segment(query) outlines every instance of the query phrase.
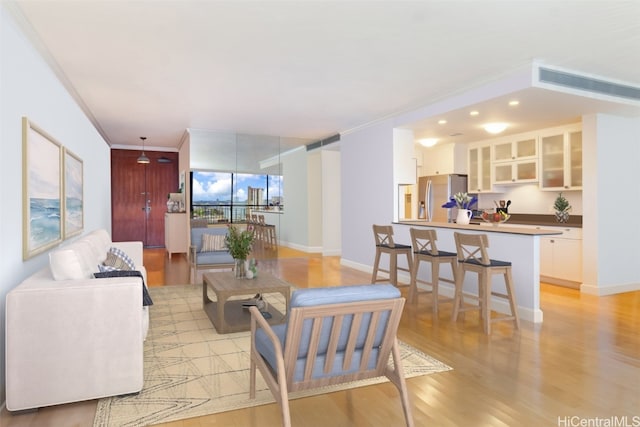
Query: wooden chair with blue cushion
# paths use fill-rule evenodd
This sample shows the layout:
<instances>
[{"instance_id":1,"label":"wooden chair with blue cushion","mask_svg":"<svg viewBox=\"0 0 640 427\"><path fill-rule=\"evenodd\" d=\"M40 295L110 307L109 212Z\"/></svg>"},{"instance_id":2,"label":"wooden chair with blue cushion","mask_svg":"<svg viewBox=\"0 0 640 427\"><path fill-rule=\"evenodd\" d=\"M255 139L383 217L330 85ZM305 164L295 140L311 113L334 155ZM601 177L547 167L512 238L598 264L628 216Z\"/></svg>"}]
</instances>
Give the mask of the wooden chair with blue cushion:
<instances>
[{"instance_id":1,"label":"wooden chair with blue cushion","mask_svg":"<svg viewBox=\"0 0 640 427\"><path fill-rule=\"evenodd\" d=\"M292 392L376 377L386 376L399 390L407 426L414 426L396 333L405 301L395 286L382 284L303 289L295 291L292 296L288 321L284 324L270 326L256 307L251 307L250 397L255 399L256 369L260 371L275 399L280 404L284 426L291 426L288 395ZM393 355L393 364L389 363L389 355Z\"/></svg>"},{"instance_id":2,"label":"wooden chair with blue cushion","mask_svg":"<svg viewBox=\"0 0 640 427\"><path fill-rule=\"evenodd\" d=\"M485 334L490 334L492 322L508 320L514 321L515 328L519 330L519 322L510 262L490 259L487 249L489 245L487 234L466 234L455 232L454 237L458 258L458 270L456 277L454 304L452 319L456 321L460 312L471 310L480 310ZM478 273L478 297L468 295L466 296L475 298L479 304L470 307L464 305L463 286L466 271ZM510 307L511 315L491 318L490 302L493 296L507 300ZM503 274L506 293L499 293L492 290L492 278L493 274Z\"/></svg>"},{"instance_id":3,"label":"wooden chair with blue cushion","mask_svg":"<svg viewBox=\"0 0 640 427\"><path fill-rule=\"evenodd\" d=\"M235 263L233 258L224 244L224 237L227 233L227 227L214 227L196 228L192 227L190 233L191 238L189 252L190 274L192 284L196 278L198 269L226 269L233 268Z\"/></svg>"}]
</instances>

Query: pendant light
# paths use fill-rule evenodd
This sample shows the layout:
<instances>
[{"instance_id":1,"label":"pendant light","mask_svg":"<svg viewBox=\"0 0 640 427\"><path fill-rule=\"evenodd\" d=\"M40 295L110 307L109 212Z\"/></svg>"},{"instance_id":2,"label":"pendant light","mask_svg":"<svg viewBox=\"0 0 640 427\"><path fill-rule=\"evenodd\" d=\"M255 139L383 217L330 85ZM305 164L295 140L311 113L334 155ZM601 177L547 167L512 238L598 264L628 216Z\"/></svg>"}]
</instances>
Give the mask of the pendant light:
<instances>
[{"instance_id":1,"label":"pendant light","mask_svg":"<svg viewBox=\"0 0 640 427\"><path fill-rule=\"evenodd\" d=\"M137 159L137 163L142 164L149 164L150 162L150 158L145 155L145 151L144 150L146 137L140 137L140 138L142 141L143 148L142 153Z\"/></svg>"}]
</instances>

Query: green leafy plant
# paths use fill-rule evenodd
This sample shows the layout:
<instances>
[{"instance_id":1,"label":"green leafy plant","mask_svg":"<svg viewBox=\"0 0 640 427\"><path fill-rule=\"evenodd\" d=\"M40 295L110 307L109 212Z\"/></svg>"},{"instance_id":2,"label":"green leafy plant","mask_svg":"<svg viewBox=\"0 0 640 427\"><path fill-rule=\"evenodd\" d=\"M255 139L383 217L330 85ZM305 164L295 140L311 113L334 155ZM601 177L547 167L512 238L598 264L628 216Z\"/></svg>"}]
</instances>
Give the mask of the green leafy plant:
<instances>
[{"instance_id":1,"label":"green leafy plant","mask_svg":"<svg viewBox=\"0 0 640 427\"><path fill-rule=\"evenodd\" d=\"M562 192L561 191L556 199L553 208L558 212L563 212L567 211L571 209L571 207L568 201L562 194Z\"/></svg>"},{"instance_id":2,"label":"green leafy plant","mask_svg":"<svg viewBox=\"0 0 640 427\"><path fill-rule=\"evenodd\" d=\"M232 225L228 225L228 234L225 237L225 243L232 257L236 259L246 260L252 249L252 245L254 237L252 231L246 230L241 231L236 227Z\"/></svg>"}]
</instances>

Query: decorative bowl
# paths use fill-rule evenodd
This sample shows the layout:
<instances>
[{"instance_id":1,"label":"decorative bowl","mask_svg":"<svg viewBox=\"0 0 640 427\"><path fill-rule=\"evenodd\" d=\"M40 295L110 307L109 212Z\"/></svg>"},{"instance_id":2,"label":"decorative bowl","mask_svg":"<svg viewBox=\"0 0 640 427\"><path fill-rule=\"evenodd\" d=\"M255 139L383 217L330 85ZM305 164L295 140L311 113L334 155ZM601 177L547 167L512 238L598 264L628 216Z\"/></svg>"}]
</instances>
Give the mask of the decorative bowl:
<instances>
[{"instance_id":1,"label":"decorative bowl","mask_svg":"<svg viewBox=\"0 0 640 427\"><path fill-rule=\"evenodd\" d=\"M506 222L510 217L510 215L504 212L494 213L486 212L486 211L481 214L480 218L486 222L487 222L491 223L495 225Z\"/></svg>"}]
</instances>

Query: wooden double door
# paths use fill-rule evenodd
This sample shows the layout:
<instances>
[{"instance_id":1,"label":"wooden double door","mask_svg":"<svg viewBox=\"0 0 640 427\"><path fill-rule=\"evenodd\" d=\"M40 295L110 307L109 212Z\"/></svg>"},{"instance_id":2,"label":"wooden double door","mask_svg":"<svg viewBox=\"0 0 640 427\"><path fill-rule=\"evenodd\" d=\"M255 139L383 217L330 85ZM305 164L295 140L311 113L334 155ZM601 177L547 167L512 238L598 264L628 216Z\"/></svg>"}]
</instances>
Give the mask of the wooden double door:
<instances>
[{"instance_id":1,"label":"wooden double door","mask_svg":"<svg viewBox=\"0 0 640 427\"><path fill-rule=\"evenodd\" d=\"M112 149L111 156L112 241L142 241L145 247L163 247L165 243L164 236L164 215L167 210L167 199L168 193L177 192L179 183L178 172L178 153L145 151L150 160L149 164L137 164L137 159L141 154L139 150L126 150Z\"/></svg>"}]
</instances>

